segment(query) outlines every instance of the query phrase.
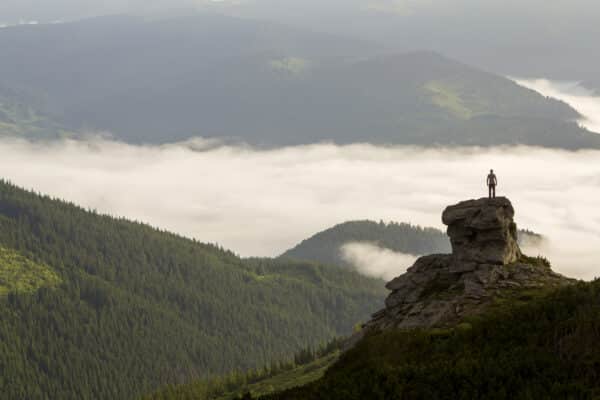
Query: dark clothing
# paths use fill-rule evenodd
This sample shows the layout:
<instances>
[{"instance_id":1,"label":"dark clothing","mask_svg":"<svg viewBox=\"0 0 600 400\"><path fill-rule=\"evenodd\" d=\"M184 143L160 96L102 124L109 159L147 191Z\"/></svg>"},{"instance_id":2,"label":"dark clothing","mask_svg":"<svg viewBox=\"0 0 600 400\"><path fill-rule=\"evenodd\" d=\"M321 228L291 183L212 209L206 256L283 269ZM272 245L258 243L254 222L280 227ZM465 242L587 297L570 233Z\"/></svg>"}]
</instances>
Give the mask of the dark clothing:
<instances>
[{"instance_id":1,"label":"dark clothing","mask_svg":"<svg viewBox=\"0 0 600 400\"><path fill-rule=\"evenodd\" d=\"M497 178L495 174L494 173L490 173L487 177L487 185L490 186L496 186L497 184Z\"/></svg>"},{"instance_id":2,"label":"dark clothing","mask_svg":"<svg viewBox=\"0 0 600 400\"><path fill-rule=\"evenodd\" d=\"M487 177L487 183L489 190L489 198L494 198L496 197L495 193L495 189L497 184L497 180L496 176L492 171Z\"/></svg>"}]
</instances>

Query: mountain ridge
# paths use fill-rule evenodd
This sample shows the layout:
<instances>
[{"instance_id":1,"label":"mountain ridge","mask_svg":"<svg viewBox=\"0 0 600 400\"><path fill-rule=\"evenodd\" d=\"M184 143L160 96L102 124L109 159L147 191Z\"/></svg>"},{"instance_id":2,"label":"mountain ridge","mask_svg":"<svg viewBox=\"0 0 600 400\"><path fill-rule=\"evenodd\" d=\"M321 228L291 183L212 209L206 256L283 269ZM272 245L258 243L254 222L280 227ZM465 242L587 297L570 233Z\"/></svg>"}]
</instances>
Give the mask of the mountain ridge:
<instances>
[{"instance_id":1,"label":"mountain ridge","mask_svg":"<svg viewBox=\"0 0 600 400\"><path fill-rule=\"evenodd\" d=\"M0 80L45 98L43 113L61 122L66 131L109 131L116 139L139 144L159 144L184 140L198 136L233 140L268 148L330 141L339 144L366 142L380 145L481 146L522 144L571 149L600 148L600 138L576 125L578 113L569 106L521 87L508 79L475 68L436 53L425 51L386 54L378 47L362 41L312 32L259 21L220 16L205 15L164 20L106 18L47 26L25 27L0 31L0 47L5 58L0 68Z\"/></svg>"}]
</instances>

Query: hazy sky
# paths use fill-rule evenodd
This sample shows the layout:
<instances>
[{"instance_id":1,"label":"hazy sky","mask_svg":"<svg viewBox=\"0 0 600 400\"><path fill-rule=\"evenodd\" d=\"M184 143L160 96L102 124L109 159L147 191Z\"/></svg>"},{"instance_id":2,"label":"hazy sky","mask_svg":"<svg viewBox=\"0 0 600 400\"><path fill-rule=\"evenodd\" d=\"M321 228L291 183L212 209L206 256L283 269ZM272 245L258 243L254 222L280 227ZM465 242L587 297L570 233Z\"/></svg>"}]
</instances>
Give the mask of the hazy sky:
<instances>
[{"instance_id":1,"label":"hazy sky","mask_svg":"<svg viewBox=\"0 0 600 400\"><path fill-rule=\"evenodd\" d=\"M49 20L61 18L70 18L118 13L147 14L196 9L203 10L209 9L275 19L286 20L292 18L298 21L323 18L347 17L352 15L385 14L400 16L419 16L455 18L480 18L493 17L500 22L508 15L516 21L523 18L545 24L549 19L561 23L568 23L574 19L583 20L590 20L600 9L598 2L593 0L525 0L490 0L483 2L479 0L212 0L105 0L100 2L91 0L3 0L0 4L0 20L37 19Z\"/></svg>"},{"instance_id":2,"label":"hazy sky","mask_svg":"<svg viewBox=\"0 0 600 400\"><path fill-rule=\"evenodd\" d=\"M245 147L207 146L203 141L155 147L141 147L105 141L79 142L68 141L51 144L33 144L22 141L1 140L0 145L0 175L19 185L66 199L103 212L143 221L207 242L216 242L243 255L274 256L319 231L346 220L363 219L406 222L443 228L439 217L447 205L486 194L485 179L488 169L495 168L499 178L498 193L510 197L516 208L516 219L520 227L536 230L549 238L548 248L542 251L556 264L558 270L584 279L600 275L597 261L600 257L600 167L598 151L572 152L532 148L469 149L455 150L406 147L383 148L366 145L337 146L324 144L260 151ZM398 265L399 274L408 265Z\"/></svg>"}]
</instances>

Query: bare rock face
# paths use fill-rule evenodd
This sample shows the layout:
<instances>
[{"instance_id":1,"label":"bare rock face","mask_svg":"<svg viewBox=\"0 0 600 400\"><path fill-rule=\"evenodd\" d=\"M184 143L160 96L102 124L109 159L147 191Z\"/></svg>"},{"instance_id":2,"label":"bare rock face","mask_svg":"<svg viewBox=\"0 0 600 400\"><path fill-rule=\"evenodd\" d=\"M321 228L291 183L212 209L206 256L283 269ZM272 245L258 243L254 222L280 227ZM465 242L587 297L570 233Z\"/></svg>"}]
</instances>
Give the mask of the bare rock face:
<instances>
[{"instance_id":1,"label":"bare rock face","mask_svg":"<svg viewBox=\"0 0 600 400\"><path fill-rule=\"evenodd\" d=\"M419 258L407 272L388 283L386 287L392 292L386 300L384 309L376 313L368 323L364 325L363 334L393 328L424 328L457 324L463 317L480 312L496 298L513 293L517 290L556 286L572 283L573 281L553 272L545 260L528 258L523 256L517 243L517 228L513 220L514 210L509 200L504 198L465 201L447 208L443 213L442 220L447 225L453 253L445 255L430 255Z\"/></svg>"},{"instance_id":2,"label":"bare rock face","mask_svg":"<svg viewBox=\"0 0 600 400\"><path fill-rule=\"evenodd\" d=\"M448 226L447 232L451 240L453 254L456 260L467 262L498 264L505 265L517 261L521 255L517 242L517 227L513 220L514 210L509 200L503 197L491 199L468 200L452 206L447 207L442 216L442 222Z\"/></svg>"}]
</instances>

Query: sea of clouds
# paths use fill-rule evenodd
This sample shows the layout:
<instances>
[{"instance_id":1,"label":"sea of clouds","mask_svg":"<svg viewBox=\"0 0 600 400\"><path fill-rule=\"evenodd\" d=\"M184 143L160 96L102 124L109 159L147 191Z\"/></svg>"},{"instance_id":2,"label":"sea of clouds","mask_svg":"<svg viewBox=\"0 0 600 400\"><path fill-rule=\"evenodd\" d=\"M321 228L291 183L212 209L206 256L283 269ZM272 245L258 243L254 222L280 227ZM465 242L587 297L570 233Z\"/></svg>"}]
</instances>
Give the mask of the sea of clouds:
<instances>
[{"instance_id":1,"label":"sea of clouds","mask_svg":"<svg viewBox=\"0 0 600 400\"><path fill-rule=\"evenodd\" d=\"M135 146L103 139L34 143L13 139L1 139L0 144L0 176L18 185L68 200L100 212L137 220L207 242L218 243L245 256L275 256L318 231L347 220L364 219L405 222L443 228L440 217L444 207L462 200L486 195L485 179L489 169L494 167L499 179L498 194L507 196L513 201L519 226L544 234L547 238L544 248L527 249L532 255L543 254L549 257L559 272L589 280L600 275L600 162L600 151L571 152L528 147L437 149L413 147L378 147L367 144L342 146L323 144L264 150L242 146L222 145L200 139L182 143L159 146ZM401 254L396 261L372 263L374 248L349 249L351 255L366 273L387 278L401 273L412 261Z\"/></svg>"}]
</instances>

